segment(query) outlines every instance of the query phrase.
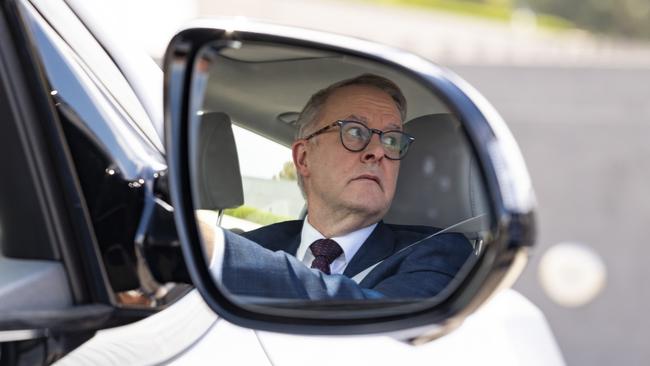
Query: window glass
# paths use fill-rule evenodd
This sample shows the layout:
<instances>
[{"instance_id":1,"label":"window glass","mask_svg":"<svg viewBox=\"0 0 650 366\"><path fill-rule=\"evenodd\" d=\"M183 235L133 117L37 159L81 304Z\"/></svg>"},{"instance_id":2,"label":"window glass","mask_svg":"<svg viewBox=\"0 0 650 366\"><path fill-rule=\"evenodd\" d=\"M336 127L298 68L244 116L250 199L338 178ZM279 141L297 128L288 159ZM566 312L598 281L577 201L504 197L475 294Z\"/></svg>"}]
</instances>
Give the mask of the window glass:
<instances>
[{"instance_id":1,"label":"window glass","mask_svg":"<svg viewBox=\"0 0 650 366\"><path fill-rule=\"evenodd\" d=\"M299 218L304 206L304 200L297 184L295 168L292 161L291 149L246 129L233 125L233 131L237 147L239 162L241 171L244 196L244 204L237 208L225 210L221 224L227 228L235 228L247 231L269 224Z\"/></svg>"},{"instance_id":2,"label":"window glass","mask_svg":"<svg viewBox=\"0 0 650 366\"><path fill-rule=\"evenodd\" d=\"M45 211L39 199L40 195L34 193L40 191L35 183L32 169L33 163L29 161L21 135L13 118L13 112L10 107L10 102L4 88L0 86L0 112L3 117L3 122L0 126L0 165L4 170L3 178L0 184L0 258L4 256L8 257L28 259L57 259L47 233L48 223L44 216Z\"/></svg>"}]
</instances>

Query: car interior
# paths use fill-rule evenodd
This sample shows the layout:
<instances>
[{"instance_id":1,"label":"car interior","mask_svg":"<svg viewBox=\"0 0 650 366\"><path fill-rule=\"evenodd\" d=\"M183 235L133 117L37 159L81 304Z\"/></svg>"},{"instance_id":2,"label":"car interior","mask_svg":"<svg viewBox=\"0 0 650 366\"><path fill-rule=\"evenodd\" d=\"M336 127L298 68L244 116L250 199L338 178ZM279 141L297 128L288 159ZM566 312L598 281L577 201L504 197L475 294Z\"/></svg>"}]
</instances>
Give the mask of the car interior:
<instances>
[{"instance_id":1,"label":"car interior","mask_svg":"<svg viewBox=\"0 0 650 366\"><path fill-rule=\"evenodd\" d=\"M210 68L200 111L192 123L190 149L192 156L191 174L194 182L195 207L200 210L212 210L218 212L214 220L224 227L239 233L259 226L247 228L226 222L229 210L249 203L248 197L260 194L247 187L246 164L242 158L246 150L256 150L260 146L247 146L238 141L232 130L245 129L272 143L290 147L296 133L295 123L300 111L313 93L337 81L367 73L371 73L387 77L399 86L407 100L407 119L403 129L417 139L401 164L396 194L391 208L384 221L388 223L431 226L464 234L474 246L477 255L490 228L489 209L482 176L461 124L441 100L410 77L384 65L337 53L290 47L272 46L257 42L247 42L235 48L226 48L210 53ZM303 218L305 214L304 200L296 193L303 210L292 215L292 219ZM265 194L277 199L283 189L268 189ZM279 184L281 180L275 177L268 180ZM257 154L257 159L266 159L263 155ZM257 207L263 210L273 210L268 207ZM291 182L297 192L296 182Z\"/></svg>"}]
</instances>

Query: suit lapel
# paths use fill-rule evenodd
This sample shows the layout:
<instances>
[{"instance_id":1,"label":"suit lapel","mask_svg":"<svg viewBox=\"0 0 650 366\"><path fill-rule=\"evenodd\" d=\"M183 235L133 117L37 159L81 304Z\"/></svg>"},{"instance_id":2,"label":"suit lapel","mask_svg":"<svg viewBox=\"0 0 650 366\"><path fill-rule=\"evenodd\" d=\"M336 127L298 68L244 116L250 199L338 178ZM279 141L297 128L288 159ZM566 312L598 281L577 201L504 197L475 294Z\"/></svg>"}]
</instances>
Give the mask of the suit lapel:
<instances>
[{"instance_id":1,"label":"suit lapel","mask_svg":"<svg viewBox=\"0 0 650 366\"><path fill-rule=\"evenodd\" d=\"M303 221L299 220L295 220L272 225L249 232L243 233L242 236L254 241L260 245L272 251L277 251L281 250L295 256L300 244L301 234Z\"/></svg>"},{"instance_id":2,"label":"suit lapel","mask_svg":"<svg viewBox=\"0 0 650 366\"><path fill-rule=\"evenodd\" d=\"M294 256L296 256L301 240L301 233L299 232L298 234L293 237L293 238L289 239L288 244L285 250L288 253Z\"/></svg>"},{"instance_id":3,"label":"suit lapel","mask_svg":"<svg viewBox=\"0 0 650 366\"><path fill-rule=\"evenodd\" d=\"M296 255L301 241L302 221L298 221L299 224L294 225L286 230L280 233L282 235L274 236L274 248L268 248L275 251L280 250L284 251L294 256Z\"/></svg>"},{"instance_id":4,"label":"suit lapel","mask_svg":"<svg viewBox=\"0 0 650 366\"><path fill-rule=\"evenodd\" d=\"M343 274L348 277L352 277L363 270L380 261L392 255L395 249L395 236L392 230L382 222L379 222L376 228L362 245L347 266Z\"/></svg>"}]
</instances>

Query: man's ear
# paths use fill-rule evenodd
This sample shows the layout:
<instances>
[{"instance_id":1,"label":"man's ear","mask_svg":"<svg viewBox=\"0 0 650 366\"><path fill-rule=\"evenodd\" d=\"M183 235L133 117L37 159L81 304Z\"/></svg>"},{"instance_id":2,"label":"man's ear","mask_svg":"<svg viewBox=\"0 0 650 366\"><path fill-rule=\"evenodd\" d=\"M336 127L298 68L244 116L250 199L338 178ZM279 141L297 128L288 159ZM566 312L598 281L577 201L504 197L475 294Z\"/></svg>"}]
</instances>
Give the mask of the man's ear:
<instances>
[{"instance_id":1,"label":"man's ear","mask_svg":"<svg viewBox=\"0 0 650 366\"><path fill-rule=\"evenodd\" d=\"M305 177L309 175L309 168L307 162L307 141L303 140L296 140L292 145L292 156L296 171L300 176Z\"/></svg>"}]
</instances>

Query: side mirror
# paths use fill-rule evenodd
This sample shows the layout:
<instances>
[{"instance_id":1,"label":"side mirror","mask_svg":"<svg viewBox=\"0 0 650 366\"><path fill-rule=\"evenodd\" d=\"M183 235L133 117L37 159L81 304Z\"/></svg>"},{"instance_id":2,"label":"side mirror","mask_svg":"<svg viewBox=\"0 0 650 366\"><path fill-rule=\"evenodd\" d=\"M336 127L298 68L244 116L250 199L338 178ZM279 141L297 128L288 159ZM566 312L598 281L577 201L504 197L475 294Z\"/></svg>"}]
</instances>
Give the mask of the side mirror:
<instances>
[{"instance_id":1,"label":"side mirror","mask_svg":"<svg viewBox=\"0 0 650 366\"><path fill-rule=\"evenodd\" d=\"M234 324L272 331L312 334L359 334L399 331L402 338L426 340L436 338L458 325L500 286L509 286L520 273L534 239L534 193L519 149L501 117L478 92L456 75L415 55L361 40L293 28L236 20L203 22L174 36L164 59L165 85L165 127L170 186L177 227L192 280L213 310ZM317 251L307 252L306 237L320 235L342 241L342 252L323 267L315 266ZM320 103L312 94L327 89ZM304 229L305 214L312 228ZM295 180L302 181L303 196ZM409 146L408 135L416 140Z\"/></svg>"}]
</instances>

